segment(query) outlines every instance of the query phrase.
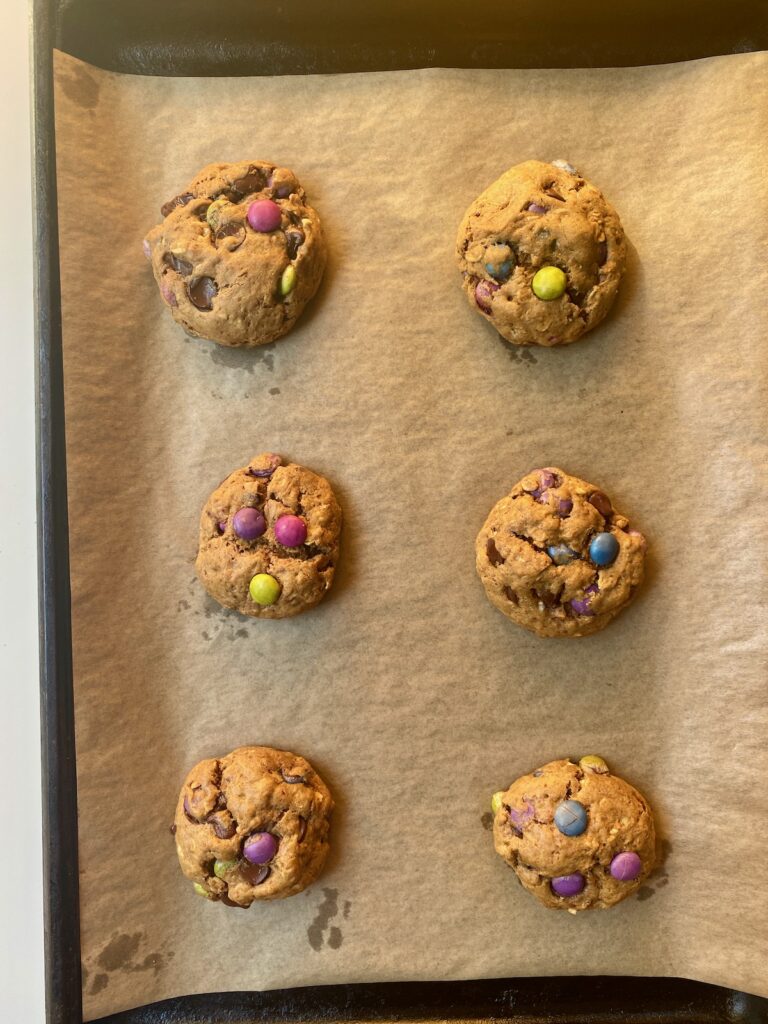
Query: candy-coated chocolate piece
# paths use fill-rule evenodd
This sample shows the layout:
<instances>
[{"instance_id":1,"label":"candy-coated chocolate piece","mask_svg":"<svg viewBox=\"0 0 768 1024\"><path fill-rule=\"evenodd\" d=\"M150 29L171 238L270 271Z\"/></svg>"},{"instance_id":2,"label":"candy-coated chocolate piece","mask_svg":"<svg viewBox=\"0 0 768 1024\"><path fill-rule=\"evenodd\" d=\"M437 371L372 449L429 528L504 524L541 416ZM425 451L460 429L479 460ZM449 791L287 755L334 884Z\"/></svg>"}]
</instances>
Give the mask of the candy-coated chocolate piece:
<instances>
[{"instance_id":1,"label":"candy-coated chocolate piece","mask_svg":"<svg viewBox=\"0 0 768 1024\"><path fill-rule=\"evenodd\" d=\"M227 873L229 871L236 867L238 862L236 860L230 861L217 860L214 861L213 870L216 877L223 879Z\"/></svg>"},{"instance_id":2,"label":"candy-coated chocolate piece","mask_svg":"<svg viewBox=\"0 0 768 1024\"><path fill-rule=\"evenodd\" d=\"M285 547L293 548L301 545L305 542L307 534L307 527L305 521L300 517L293 515L285 515L278 518L274 527L274 532L276 540Z\"/></svg>"},{"instance_id":3,"label":"candy-coated chocolate piece","mask_svg":"<svg viewBox=\"0 0 768 1024\"><path fill-rule=\"evenodd\" d=\"M266 864L274 858L278 848L278 840L270 832L257 832L247 838L243 847L243 856L250 864Z\"/></svg>"},{"instance_id":4,"label":"candy-coated chocolate piece","mask_svg":"<svg viewBox=\"0 0 768 1024\"><path fill-rule=\"evenodd\" d=\"M585 888L585 879L583 875L579 873L573 873L567 875L555 877L551 881L551 889L558 895L564 897L569 897L577 895Z\"/></svg>"},{"instance_id":5,"label":"candy-coated chocolate piece","mask_svg":"<svg viewBox=\"0 0 768 1024\"><path fill-rule=\"evenodd\" d=\"M485 268L491 276L498 280L505 280L510 276L512 268L512 263L508 259L497 264L489 263L485 263Z\"/></svg>"},{"instance_id":6,"label":"candy-coated chocolate piece","mask_svg":"<svg viewBox=\"0 0 768 1024\"><path fill-rule=\"evenodd\" d=\"M280 287L281 296L285 297L294 289L297 279L297 275L295 267L289 264L282 273Z\"/></svg>"},{"instance_id":7,"label":"candy-coated chocolate piece","mask_svg":"<svg viewBox=\"0 0 768 1024\"><path fill-rule=\"evenodd\" d=\"M161 294L165 302L170 306L174 307L178 306L178 302L170 284L164 281L160 285Z\"/></svg>"},{"instance_id":8,"label":"candy-coated chocolate piece","mask_svg":"<svg viewBox=\"0 0 768 1024\"><path fill-rule=\"evenodd\" d=\"M604 759L597 755L586 755L579 760L579 765L583 770L592 772L598 774L608 774L609 770L608 766Z\"/></svg>"},{"instance_id":9,"label":"candy-coated chocolate piece","mask_svg":"<svg viewBox=\"0 0 768 1024\"><path fill-rule=\"evenodd\" d=\"M540 215L546 213L548 208L540 204L534 202L530 202L527 208L529 212L534 213Z\"/></svg>"},{"instance_id":10,"label":"candy-coated chocolate piece","mask_svg":"<svg viewBox=\"0 0 768 1024\"><path fill-rule=\"evenodd\" d=\"M613 877L620 881L633 881L639 876L642 870L642 862L637 853L629 851L617 854L612 860L610 866L610 872Z\"/></svg>"},{"instance_id":11,"label":"candy-coated chocolate piece","mask_svg":"<svg viewBox=\"0 0 768 1024\"><path fill-rule=\"evenodd\" d=\"M607 532L597 533L590 543L589 548L589 557L597 566L608 566L614 562L620 550L619 544L616 538L613 534Z\"/></svg>"},{"instance_id":12,"label":"candy-coated chocolate piece","mask_svg":"<svg viewBox=\"0 0 768 1024\"><path fill-rule=\"evenodd\" d=\"M587 829L587 810L580 802L573 800L567 800L560 803L554 813L554 822L558 830L566 836L579 836Z\"/></svg>"},{"instance_id":13,"label":"candy-coated chocolate piece","mask_svg":"<svg viewBox=\"0 0 768 1024\"><path fill-rule=\"evenodd\" d=\"M233 517L233 530L240 539L251 541L256 539L264 534L266 530L266 521L262 512L256 508L245 507L238 510Z\"/></svg>"},{"instance_id":14,"label":"candy-coated chocolate piece","mask_svg":"<svg viewBox=\"0 0 768 1024\"><path fill-rule=\"evenodd\" d=\"M499 285L486 280L480 280L476 286L475 291L475 299L477 304L480 309L487 313L491 313L491 300L494 293L499 290Z\"/></svg>"},{"instance_id":15,"label":"candy-coated chocolate piece","mask_svg":"<svg viewBox=\"0 0 768 1024\"><path fill-rule=\"evenodd\" d=\"M215 898L213 894L205 887L201 884L196 881L193 885L194 890L198 895L202 896L207 899L211 900Z\"/></svg>"},{"instance_id":16,"label":"candy-coated chocolate piece","mask_svg":"<svg viewBox=\"0 0 768 1024\"><path fill-rule=\"evenodd\" d=\"M579 557L577 553L567 546L562 544L547 547L547 552L556 565L566 565L575 559Z\"/></svg>"},{"instance_id":17,"label":"candy-coated chocolate piece","mask_svg":"<svg viewBox=\"0 0 768 1024\"><path fill-rule=\"evenodd\" d=\"M277 229L281 222L281 209L279 205L270 199L259 199L250 204L246 215L248 223L253 230L262 233L267 233Z\"/></svg>"},{"instance_id":18,"label":"candy-coated chocolate piece","mask_svg":"<svg viewBox=\"0 0 768 1024\"><path fill-rule=\"evenodd\" d=\"M272 605L278 600L281 590L281 586L277 579L270 575L265 573L261 573L254 576L251 580L249 586L249 593L252 600L257 604L264 606Z\"/></svg>"},{"instance_id":19,"label":"candy-coated chocolate piece","mask_svg":"<svg viewBox=\"0 0 768 1024\"><path fill-rule=\"evenodd\" d=\"M491 809L494 815L498 812L502 805L503 791L498 791L493 794L491 801Z\"/></svg>"},{"instance_id":20,"label":"candy-coated chocolate piece","mask_svg":"<svg viewBox=\"0 0 768 1024\"><path fill-rule=\"evenodd\" d=\"M539 269L532 279L532 289L537 298L547 302L560 298L565 292L567 281L566 275L560 268L552 266L546 266Z\"/></svg>"}]
</instances>

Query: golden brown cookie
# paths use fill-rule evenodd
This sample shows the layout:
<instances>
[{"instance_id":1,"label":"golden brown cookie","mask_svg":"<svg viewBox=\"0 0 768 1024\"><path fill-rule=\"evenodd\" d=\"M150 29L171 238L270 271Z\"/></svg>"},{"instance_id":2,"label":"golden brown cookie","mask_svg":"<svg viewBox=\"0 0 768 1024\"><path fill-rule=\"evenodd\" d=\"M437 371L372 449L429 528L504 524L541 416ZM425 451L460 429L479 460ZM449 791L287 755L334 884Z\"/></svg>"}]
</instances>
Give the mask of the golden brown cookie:
<instances>
[{"instance_id":1,"label":"golden brown cookie","mask_svg":"<svg viewBox=\"0 0 768 1024\"><path fill-rule=\"evenodd\" d=\"M630 527L628 518L613 508L610 499L598 488L553 466L529 473L493 507L476 539L476 567L489 601L509 618L542 637L579 637L600 631L631 601L643 578L646 541L642 534Z\"/></svg>"},{"instance_id":2,"label":"golden brown cookie","mask_svg":"<svg viewBox=\"0 0 768 1024\"><path fill-rule=\"evenodd\" d=\"M521 345L557 346L573 343L602 321L614 301L625 266L625 236L617 213L600 192L564 161L548 163L533 160L511 167L470 205L461 223L457 240L457 257L468 301L509 342Z\"/></svg>"},{"instance_id":3,"label":"golden brown cookie","mask_svg":"<svg viewBox=\"0 0 768 1024\"><path fill-rule=\"evenodd\" d=\"M493 830L495 850L514 871L522 885L537 897L546 907L574 911L610 907L633 894L652 871L656 861L656 838L652 811L644 797L627 782L610 773L604 760L591 754L575 764L568 760L553 761L513 782L507 790L495 794L492 803L494 814Z\"/></svg>"},{"instance_id":4,"label":"golden brown cookie","mask_svg":"<svg viewBox=\"0 0 768 1024\"><path fill-rule=\"evenodd\" d=\"M160 207L164 220L147 234L143 245L162 296L174 319L189 333L229 346L252 347L272 342L288 332L318 288L326 262L326 249L319 218L292 171L259 160L228 164L212 164L204 168L181 193Z\"/></svg>"},{"instance_id":5,"label":"golden brown cookie","mask_svg":"<svg viewBox=\"0 0 768 1024\"><path fill-rule=\"evenodd\" d=\"M200 761L189 773L180 792L174 820L176 847L183 874L194 882L197 894L235 906L248 907L255 900L279 899L296 894L313 882L321 871L329 849L328 837L333 801L327 786L303 756L262 746L240 747L223 758Z\"/></svg>"},{"instance_id":6,"label":"golden brown cookie","mask_svg":"<svg viewBox=\"0 0 768 1024\"><path fill-rule=\"evenodd\" d=\"M223 606L253 617L277 619L299 614L317 605L331 586L338 557L342 513L327 479L295 463L284 463L279 455L264 453L253 458L247 466L232 473L215 489L202 510L196 572L206 591Z\"/></svg>"}]
</instances>

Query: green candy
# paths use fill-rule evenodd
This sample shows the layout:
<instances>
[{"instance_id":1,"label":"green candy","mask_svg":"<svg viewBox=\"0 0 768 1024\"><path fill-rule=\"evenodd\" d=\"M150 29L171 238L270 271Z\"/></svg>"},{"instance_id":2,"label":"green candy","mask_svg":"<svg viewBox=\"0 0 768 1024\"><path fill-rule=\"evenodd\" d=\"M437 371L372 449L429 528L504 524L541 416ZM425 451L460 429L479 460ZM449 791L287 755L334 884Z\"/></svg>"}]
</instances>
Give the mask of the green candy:
<instances>
[{"instance_id":1,"label":"green candy","mask_svg":"<svg viewBox=\"0 0 768 1024\"><path fill-rule=\"evenodd\" d=\"M194 890L198 895L202 896L207 899L214 899L213 894L209 892L209 890L201 884L196 881L193 885Z\"/></svg>"},{"instance_id":2,"label":"green candy","mask_svg":"<svg viewBox=\"0 0 768 1024\"><path fill-rule=\"evenodd\" d=\"M272 605L277 601L281 591L281 585L274 577L268 574L262 573L253 577L250 582L249 589L251 599L256 603L262 606L267 606Z\"/></svg>"},{"instance_id":3,"label":"green candy","mask_svg":"<svg viewBox=\"0 0 768 1024\"><path fill-rule=\"evenodd\" d=\"M214 862L213 869L214 873L218 878L223 879L228 871L229 871L236 867L238 862L236 860L228 861L217 860Z\"/></svg>"},{"instance_id":4,"label":"green candy","mask_svg":"<svg viewBox=\"0 0 768 1024\"><path fill-rule=\"evenodd\" d=\"M288 265L283 272L280 284L280 291L282 296L285 297L294 289L297 279L297 274L294 266Z\"/></svg>"},{"instance_id":5,"label":"green candy","mask_svg":"<svg viewBox=\"0 0 768 1024\"><path fill-rule=\"evenodd\" d=\"M495 817L502 805L503 794L504 795L503 791L499 791L494 793L491 800L491 809Z\"/></svg>"},{"instance_id":6,"label":"green candy","mask_svg":"<svg viewBox=\"0 0 768 1024\"><path fill-rule=\"evenodd\" d=\"M212 202L206 211L206 221L214 232L218 227L222 209L228 202L224 197L220 197Z\"/></svg>"},{"instance_id":7,"label":"green candy","mask_svg":"<svg viewBox=\"0 0 768 1024\"><path fill-rule=\"evenodd\" d=\"M607 764L602 758L597 755L586 755L580 759L579 766L583 769L598 774L606 774L610 772Z\"/></svg>"},{"instance_id":8,"label":"green candy","mask_svg":"<svg viewBox=\"0 0 768 1024\"><path fill-rule=\"evenodd\" d=\"M545 302L560 298L565 292L567 280L565 273L557 267L551 266L546 266L539 269L532 279L532 290L537 297Z\"/></svg>"}]
</instances>

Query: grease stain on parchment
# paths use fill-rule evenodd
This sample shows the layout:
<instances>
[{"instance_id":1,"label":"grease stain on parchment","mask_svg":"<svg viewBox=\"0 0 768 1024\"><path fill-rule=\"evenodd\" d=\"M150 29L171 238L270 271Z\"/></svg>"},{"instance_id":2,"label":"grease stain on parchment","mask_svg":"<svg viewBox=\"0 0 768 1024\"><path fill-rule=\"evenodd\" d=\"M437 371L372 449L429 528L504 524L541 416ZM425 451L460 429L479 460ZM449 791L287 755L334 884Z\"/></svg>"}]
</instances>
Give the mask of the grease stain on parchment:
<instances>
[{"instance_id":1,"label":"grease stain on parchment","mask_svg":"<svg viewBox=\"0 0 768 1024\"><path fill-rule=\"evenodd\" d=\"M325 943L332 949L338 949L343 941L343 936L340 928L335 925L331 926L330 921L339 914L338 901L338 890L330 888L323 888L324 899L318 907L315 918L307 930L309 943L313 950L319 952ZM346 908L351 905L346 901L345 906L345 917L348 912Z\"/></svg>"}]
</instances>

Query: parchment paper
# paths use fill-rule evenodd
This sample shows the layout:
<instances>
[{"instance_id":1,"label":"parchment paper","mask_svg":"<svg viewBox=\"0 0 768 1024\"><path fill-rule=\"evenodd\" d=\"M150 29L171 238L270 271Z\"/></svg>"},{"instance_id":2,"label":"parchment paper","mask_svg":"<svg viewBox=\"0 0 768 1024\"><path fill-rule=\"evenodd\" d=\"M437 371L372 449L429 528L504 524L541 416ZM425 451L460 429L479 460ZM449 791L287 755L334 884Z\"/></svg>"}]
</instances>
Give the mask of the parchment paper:
<instances>
[{"instance_id":1,"label":"parchment paper","mask_svg":"<svg viewBox=\"0 0 768 1024\"><path fill-rule=\"evenodd\" d=\"M116 76L58 56L56 94L76 689L83 959L87 1018L176 994L358 981L570 974L678 975L768 994L765 588L765 437L768 55L744 54L681 65L621 70L507 71L434 70L349 76L187 80ZM261 351L235 353L185 337L165 313L140 245L160 206L209 161L266 158L294 168L324 220L332 257L322 291L291 336ZM466 305L452 260L455 229L467 204L508 166L531 157L569 159L617 206L631 242L628 274L611 319L588 339L561 351L510 348ZM491 505L528 469L554 463L603 487L651 540L650 576L639 601L602 634L578 641L538 640L491 608L474 573L473 540ZM332 858L320 882L298 897L237 912L200 900L179 871L169 827L179 785L192 763L252 741L300 751L324 774L337 799ZM522 891L492 848L486 814L491 793L547 759L598 752L654 802L667 857L637 898L609 911L574 916L546 911ZM329 476L346 512L341 565L331 596L313 613L282 622L249 622L216 608L193 579L199 509L217 482L260 450L276 450Z\"/></svg>"}]
</instances>

